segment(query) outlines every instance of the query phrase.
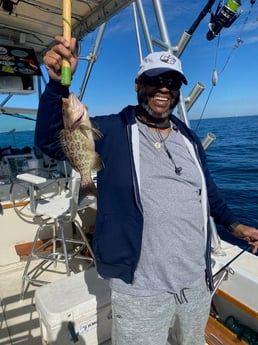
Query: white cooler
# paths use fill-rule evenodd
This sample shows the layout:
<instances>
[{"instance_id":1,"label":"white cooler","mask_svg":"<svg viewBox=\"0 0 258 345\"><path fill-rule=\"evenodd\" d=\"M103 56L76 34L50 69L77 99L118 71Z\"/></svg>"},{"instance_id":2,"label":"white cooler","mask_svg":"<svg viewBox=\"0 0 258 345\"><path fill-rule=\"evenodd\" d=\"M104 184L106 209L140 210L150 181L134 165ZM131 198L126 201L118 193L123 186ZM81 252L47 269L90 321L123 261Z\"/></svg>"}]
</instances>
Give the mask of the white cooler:
<instances>
[{"instance_id":1,"label":"white cooler","mask_svg":"<svg viewBox=\"0 0 258 345\"><path fill-rule=\"evenodd\" d=\"M36 290L35 297L35 304L39 317L43 344L60 345L68 345L72 344L81 345L96 345L105 343L110 344L109 340L111 337L111 328L112 320L110 298L110 290L108 281L99 278L94 267L85 271L41 287Z\"/></svg>"}]
</instances>

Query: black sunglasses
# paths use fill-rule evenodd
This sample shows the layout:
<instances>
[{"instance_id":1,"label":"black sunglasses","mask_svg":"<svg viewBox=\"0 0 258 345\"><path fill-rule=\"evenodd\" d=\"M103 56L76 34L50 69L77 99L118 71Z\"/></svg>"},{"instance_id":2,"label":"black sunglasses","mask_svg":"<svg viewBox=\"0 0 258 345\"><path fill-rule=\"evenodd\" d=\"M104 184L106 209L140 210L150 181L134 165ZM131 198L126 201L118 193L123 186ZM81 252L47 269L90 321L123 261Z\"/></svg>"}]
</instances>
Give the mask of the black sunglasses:
<instances>
[{"instance_id":1,"label":"black sunglasses","mask_svg":"<svg viewBox=\"0 0 258 345\"><path fill-rule=\"evenodd\" d=\"M145 85L147 85L153 87L160 88L165 86L168 89L172 91L176 91L180 89L182 85L182 81L179 79L165 78L161 76L157 77L149 77L145 75L143 75L140 77L140 81Z\"/></svg>"}]
</instances>

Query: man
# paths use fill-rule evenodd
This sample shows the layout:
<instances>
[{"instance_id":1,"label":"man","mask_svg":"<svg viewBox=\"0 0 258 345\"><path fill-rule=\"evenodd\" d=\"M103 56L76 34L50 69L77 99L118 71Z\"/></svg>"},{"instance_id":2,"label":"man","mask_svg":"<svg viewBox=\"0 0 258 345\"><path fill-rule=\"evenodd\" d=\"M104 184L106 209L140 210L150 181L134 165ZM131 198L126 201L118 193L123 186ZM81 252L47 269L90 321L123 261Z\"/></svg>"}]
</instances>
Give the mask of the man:
<instances>
[{"instance_id":1,"label":"man","mask_svg":"<svg viewBox=\"0 0 258 345\"><path fill-rule=\"evenodd\" d=\"M181 62L169 52L150 53L143 61L137 75L135 86L138 97L138 105L125 107L119 114L107 116L98 116L92 119L92 125L103 133L103 139L96 141L96 150L100 155L106 167L98 173L98 205L93 245L99 274L110 281L112 296L113 320L113 345L165 345L169 334L170 343L174 345L204 345L204 329L208 318L212 285L210 261L210 234L209 215L213 216L217 224L222 224L235 236L246 240L253 245L254 253L258 246L258 233L257 229L239 223L226 204L211 177L206 162L205 154L199 139L190 129L171 113L178 102L182 83L187 83L181 67ZM71 48L64 38L56 37L57 44L43 57L51 79L40 101L37 121L35 143L48 155L57 159L64 159L57 137L62 127L62 97L67 97L70 90L60 85L60 70L63 56L71 62L72 73L76 70L77 59L74 54L75 40L71 40Z\"/></svg>"}]
</instances>

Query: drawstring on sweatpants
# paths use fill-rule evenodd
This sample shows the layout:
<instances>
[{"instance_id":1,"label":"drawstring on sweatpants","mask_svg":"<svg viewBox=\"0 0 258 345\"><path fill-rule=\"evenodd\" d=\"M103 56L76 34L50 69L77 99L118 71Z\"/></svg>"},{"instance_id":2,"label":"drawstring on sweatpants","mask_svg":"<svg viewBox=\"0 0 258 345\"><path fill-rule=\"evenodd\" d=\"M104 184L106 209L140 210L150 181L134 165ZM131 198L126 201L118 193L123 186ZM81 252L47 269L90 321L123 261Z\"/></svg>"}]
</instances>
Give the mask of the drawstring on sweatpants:
<instances>
[{"instance_id":1,"label":"drawstring on sweatpants","mask_svg":"<svg viewBox=\"0 0 258 345\"><path fill-rule=\"evenodd\" d=\"M186 288L182 288L184 289L181 289L179 295L178 293L170 292L169 293L173 295L175 299L176 304L180 303L178 304L188 303L188 301L185 295L185 292Z\"/></svg>"}]
</instances>

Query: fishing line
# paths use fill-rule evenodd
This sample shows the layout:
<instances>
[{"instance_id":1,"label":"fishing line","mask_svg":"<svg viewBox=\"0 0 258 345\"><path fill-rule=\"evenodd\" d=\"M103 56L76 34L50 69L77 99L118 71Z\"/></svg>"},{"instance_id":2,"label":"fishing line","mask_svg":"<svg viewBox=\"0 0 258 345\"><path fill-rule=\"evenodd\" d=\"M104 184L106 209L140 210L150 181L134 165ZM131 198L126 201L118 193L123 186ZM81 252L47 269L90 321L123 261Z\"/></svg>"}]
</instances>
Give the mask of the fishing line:
<instances>
[{"instance_id":1,"label":"fishing line","mask_svg":"<svg viewBox=\"0 0 258 345\"><path fill-rule=\"evenodd\" d=\"M244 42L241 38L242 35L244 31L248 21L251 14L251 12L253 8L254 2L252 3L251 1L250 7L249 9L246 17L241 28L239 35L236 40L237 41L232 48L232 49L220 73L220 74L223 73L231 58L235 50L240 47L240 45L244 43Z\"/></svg>"},{"instance_id":2,"label":"fishing line","mask_svg":"<svg viewBox=\"0 0 258 345\"><path fill-rule=\"evenodd\" d=\"M212 93L214 86L213 84L211 87L208 95L204 106L200 116L197 124L195 128L196 133L198 129L201 122L203 118L204 113L206 109Z\"/></svg>"},{"instance_id":3,"label":"fishing line","mask_svg":"<svg viewBox=\"0 0 258 345\"><path fill-rule=\"evenodd\" d=\"M223 271L233 262L246 251L249 252L249 251L252 247L251 245L247 245L243 250L234 257L227 263L218 271L212 276L213 279Z\"/></svg>"},{"instance_id":4,"label":"fishing line","mask_svg":"<svg viewBox=\"0 0 258 345\"><path fill-rule=\"evenodd\" d=\"M245 19L242 25L238 36L236 40L236 42L233 46L230 53L229 54L227 59L219 74L220 75L223 73L231 58L235 50L241 46L244 42L241 37L242 36L248 22L255 2L250 1L252 2L251 3ZM219 34L218 41L219 43L220 36ZM217 50L219 47L219 45L217 45ZM216 64L215 65L216 67Z\"/></svg>"},{"instance_id":5,"label":"fishing line","mask_svg":"<svg viewBox=\"0 0 258 345\"><path fill-rule=\"evenodd\" d=\"M218 53L220 41L220 32L218 36L217 44L215 52L214 66L213 71L212 81L212 85L211 87L205 103L199 119L197 124L195 128L195 131L197 131L201 122L203 118L204 113L206 109L211 96L213 90L217 83L218 79L217 67Z\"/></svg>"},{"instance_id":6,"label":"fishing line","mask_svg":"<svg viewBox=\"0 0 258 345\"><path fill-rule=\"evenodd\" d=\"M218 37L215 52L215 57L214 64L212 81L212 85L211 87L204 106L202 111L198 122L196 126L195 131L197 131L202 120L213 90L214 88L217 84L218 79L218 75L220 76L222 74L229 63L236 49L240 47L244 42L241 38L242 35L245 29L250 17L255 1L251 1L251 3L248 12L244 21L242 25L238 36L236 40L236 42L233 46L220 72L218 73L217 70L218 53L220 45L221 34L219 33L217 37Z\"/></svg>"},{"instance_id":7,"label":"fishing line","mask_svg":"<svg viewBox=\"0 0 258 345\"><path fill-rule=\"evenodd\" d=\"M202 111L198 122L196 126L195 131L197 131L201 122L203 118L204 113L206 109L211 96L213 90L216 85L217 85L218 79L217 67L218 53L220 42L220 34L219 32L215 54L214 65L212 79L212 85L211 87L205 103Z\"/></svg>"}]
</instances>

